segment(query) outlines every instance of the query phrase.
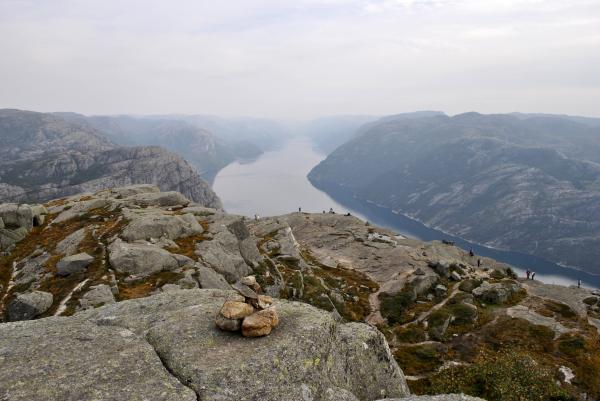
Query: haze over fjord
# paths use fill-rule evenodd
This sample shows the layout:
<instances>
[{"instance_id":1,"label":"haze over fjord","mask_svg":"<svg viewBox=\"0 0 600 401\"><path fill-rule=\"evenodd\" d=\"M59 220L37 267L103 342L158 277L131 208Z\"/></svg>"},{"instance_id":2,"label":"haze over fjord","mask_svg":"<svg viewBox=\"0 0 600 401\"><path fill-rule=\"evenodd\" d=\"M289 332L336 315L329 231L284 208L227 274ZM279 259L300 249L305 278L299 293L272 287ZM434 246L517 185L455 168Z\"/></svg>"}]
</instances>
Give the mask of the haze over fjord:
<instances>
[{"instance_id":1,"label":"haze over fjord","mask_svg":"<svg viewBox=\"0 0 600 401\"><path fill-rule=\"evenodd\" d=\"M87 114L154 114L175 113L262 116L278 118L305 118L331 114L389 114L413 110L442 110L451 114L472 110L487 113L522 111L598 116L600 55L600 5L597 1L521 0L496 1L392 0L303 0L282 2L273 0L213 2L182 0L169 2L149 1L58 1L12 0L0 2L0 73L3 77L0 106L42 111L74 111Z\"/></svg>"}]
</instances>

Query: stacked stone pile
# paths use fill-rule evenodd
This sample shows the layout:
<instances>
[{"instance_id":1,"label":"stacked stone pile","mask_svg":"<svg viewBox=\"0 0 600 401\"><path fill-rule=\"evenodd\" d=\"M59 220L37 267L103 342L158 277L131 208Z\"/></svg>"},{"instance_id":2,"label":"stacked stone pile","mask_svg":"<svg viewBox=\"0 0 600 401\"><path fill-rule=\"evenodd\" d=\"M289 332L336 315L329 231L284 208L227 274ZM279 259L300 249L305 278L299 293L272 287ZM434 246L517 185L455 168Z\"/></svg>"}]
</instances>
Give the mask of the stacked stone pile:
<instances>
[{"instance_id":1,"label":"stacked stone pile","mask_svg":"<svg viewBox=\"0 0 600 401\"><path fill-rule=\"evenodd\" d=\"M243 336L248 337L259 337L269 335L273 329L279 324L279 318L271 297L266 295L261 294L262 291L254 276L248 276L243 278L232 287L238 292L238 297L226 301L221 308L215 319L215 323L221 330L233 332L241 331Z\"/></svg>"}]
</instances>

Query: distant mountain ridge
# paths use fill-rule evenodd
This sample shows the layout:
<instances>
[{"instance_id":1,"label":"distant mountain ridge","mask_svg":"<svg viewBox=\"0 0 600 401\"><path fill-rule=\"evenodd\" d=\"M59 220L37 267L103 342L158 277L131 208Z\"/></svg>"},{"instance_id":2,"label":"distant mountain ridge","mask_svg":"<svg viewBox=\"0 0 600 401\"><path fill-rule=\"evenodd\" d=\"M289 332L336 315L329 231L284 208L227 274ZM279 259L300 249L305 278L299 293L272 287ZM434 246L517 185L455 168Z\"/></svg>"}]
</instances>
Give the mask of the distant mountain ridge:
<instances>
[{"instance_id":1,"label":"distant mountain ridge","mask_svg":"<svg viewBox=\"0 0 600 401\"><path fill-rule=\"evenodd\" d=\"M418 219L427 225L486 245L528 253L556 262L577 267L592 273L600 273L600 128L561 116L487 115L467 113L451 117L443 115L413 119L389 117L371 124L361 134L337 149L310 172L309 179L320 188L342 188L362 199L370 200Z\"/></svg>"},{"instance_id":2,"label":"distant mountain ridge","mask_svg":"<svg viewBox=\"0 0 600 401\"><path fill-rule=\"evenodd\" d=\"M162 190L176 190L193 200L207 206L221 208L221 202L209 186L187 162L177 155L159 147L120 147L88 124L65 119L58 115L6 109L0 111L0 139L4 145L0 150L0 197L4 202L15 201L41 201L87 191L94 191L108 187L146 183L157 184Z\"/></svg>"},{"instance_id":3,"label":"distant mountain ridge","mask_svg":"<svg viewBox=\"0 0 600 401\"><path fill-rule=\"evenodd\" d=\"M124 146L160 146L175 152L183 157L194 166L205 180L211 182L219 171L224 167L235 160L253 158L258 156L264 151L253 142L236 140L235 138L217 138L211 131L174 116L145 116L139 117L123 115L119 116L86 116L74 113L54 113L68 120L93 127L114 143Z\"/></svg>"}]
</instances>

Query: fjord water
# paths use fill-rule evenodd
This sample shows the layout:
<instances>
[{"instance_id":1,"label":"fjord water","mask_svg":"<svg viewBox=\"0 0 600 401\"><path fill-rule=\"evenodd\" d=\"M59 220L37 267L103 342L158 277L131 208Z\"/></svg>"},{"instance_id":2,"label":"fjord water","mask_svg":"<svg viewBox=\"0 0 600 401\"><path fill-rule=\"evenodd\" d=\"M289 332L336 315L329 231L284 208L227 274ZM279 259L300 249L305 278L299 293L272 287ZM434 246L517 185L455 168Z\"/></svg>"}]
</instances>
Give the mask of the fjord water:
<instances>
[{"instance_id":1,"label":"fjord water","mask_svg":"<svg viewBox=\"0 0 600 401\"><path fill-rule=\"evenodd\" d=\"M403 235L427 241L447 239L466 250L472 248L476 254L495 259L512 265L522 277L526 268L536 272L536 278L544 282L565 285L576 285L579 279L585 287L600 288L600 276L590 274L549 262L534 256L489 248L427 227L417 221L390 210L356 198L338 188L315 188L307 178L307 173L327 156L315 150L310 140L306 138L296 138L287 142L278 150L267 152L251 162L244 163L234 162L219 172L214 181L213 188L222 200L225 208L228 212L252 217L281 215L297 211L300 206L302 211L317 213L333 208L337 213L349 212L362 219L393 230Z\"/></svg>"},{"instance_id":2,"label":"fjord water","mask_svg":"<svg viewBox=\"0 0 600 401\"><path fill-rule=\"evenodd\" d=\"M313 149L311 141L306 138L295 138L288 141L278 150L266 152L255 160L245 163L235 162L220 171L215 178L213 188L222 200L226 211L231 213L254 217L254 215L263 216L272 216L297 212L300 207L304 212L318 213L333 208L336 213L347 213L349 209L339 204L326 194L313 186L307 178L308 171L326 157ZM353 213L359 218L366 219L362 215Z\"/></svg>"}]
</instances>

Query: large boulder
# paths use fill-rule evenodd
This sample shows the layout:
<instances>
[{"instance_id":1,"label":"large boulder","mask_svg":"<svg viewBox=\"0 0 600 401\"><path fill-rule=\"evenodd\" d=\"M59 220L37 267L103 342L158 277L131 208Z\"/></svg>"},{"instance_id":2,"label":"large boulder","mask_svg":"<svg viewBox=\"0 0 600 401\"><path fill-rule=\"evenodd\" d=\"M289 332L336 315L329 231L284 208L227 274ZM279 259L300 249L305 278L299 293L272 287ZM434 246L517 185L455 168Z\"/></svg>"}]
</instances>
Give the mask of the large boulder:
<instances>
[{"instance_id":1,"label":"large boulder","mask_svg":"<svg viewBox=\"0 0 600 401\"><path fill-rule=\"evenodd\" d=\"M188 290L165 293L147 298L123 302L79 313L70 321L83 321L105 326L117 326L145 336L147 341L152 345L169 371L196 392L198 399L227 401L260 399L265 401L346 400L372 400L383 397L401 397L409 394L403 374L394 360L382 334L374 328L360 323L340 324L328 313L306 304L280 300L275 300L280 322L269 336L256 339L245 338L236 333L223 332L215 326L214 319L224 302L239 296L233 291L211 290ZM138 378L132 375L130 385L135 385ZM344 394L344 398L331 398L332 394ZM22 378L17 376L11 380L17 381Z\"/></svg>"},{"instance_id":2,"label":"large boulder","mask_svg":"<svg viewBox=\"0 0 600 401\"><path fill-rule=\"evenodd\" d=\"M44 223L47 212L46 208L41 205L32 205L9 203L4 204L0 204L0 251L9 250L17 243L24 239L34 226L40 225Z\"/></svg>"},{"instance_id":3,"label":"large boulder","mask_svg":"<svg viewBox=\"0 0 600 401\"><path fill-rule=\"evenodd\" d=\"M132 201L136 204L143 207L153 206L164 207L185 206L189 204L190 200L180 193L173 191L167 191L165 192L159 192L155 193L153 192L139 193L127 198L128 201Z\"/></svg>"},{"instance_id":4,"label":"large boulder","mask_svg":"<svg viewBox=\"0 0 600 401\"><path fill-rule=\"evenodd\" d=\"M176 269L179 267L178 259L169 252L156 246L150 244L132 243L130 244L117 239L108 247L109 253L109 261L112 268L119 272L140 277L148 276L163 271L168 271Z\"/></svg>"},{"instance_id":5,"label":"large boulder","mask_svg":"<svg viewBox=\"0 0 600 401\"><path fill-rule=\"evenodd\" d=\"M60 276L66 276L70 274L77 273L85 269L94 261L93 257L86 253L81 253L65 257L57 263L57 274Z\"/></svg>"},{"instance_id":6,"label":"large boulder","mask_svg":"<svg viewBox=\"0 0 600 401\"><path fill-rule=\"evenodd\" d=\"M31 206L27 205L10 203L6 204L0 204L0 217L3 221L5 226L9 228L14 228L23 227L29 231L33 226L33 218L34 214Z\"/></svg>"},{"instance_id":7,"label":"large boulder","mask_svg":"<svg viewBox=\"0 0 600 401\"><path fill-rule=\"evenodd\" d=\"M493 304L501 304L506 302L510 297L521 289L521 287L519 283L512 281L508 281L490 284L489 282L485 281L478 287L472 290L472 294L482 302Z\"/></svg>"},{"instance_id":8,"label":"large boulder","mask_svg":"<svg viewBox=\"0 0 600 401\"><path fill-rule=\"evenodd\" d=\"M196 401L196 395L168 372L150 344L145 341L143 337L121 327L100 326L90 322L79 322L72 318L54 317L28 322L0 324L0 399L14 401L98 400L107 401Z\"/></svg>"},{"instance_id":9,"label":"large boulder","mask_svg":"<svg viewBox=\"0 0 600 401\"><path fill-rule=\"evenodd\" d=\"M146 240L153 238L157 239L164 237L172 240L193 235L201 234L203 229L196 219L194 215L190 214L176 215L170 215L164 214L159 211L155 211L147 213L141 212L142 213L130 212L125 215L131 221L125 228L120 237L127 241Z\"/></svg>"},{"instance_id":10,"label":"large boulder","mask_svg":"<svg viewBox=\"0 0 600 401\"><path fill-rule=\"evenodd\" d=\"M79 300L81 308L86 309L98 307L109 304L115 303L114 296L112 292L111 287L106 284L97 284L99 285L91 286L90 288Z\"/></svg>"},{"instance_id":11,"label":"large boulder","mask_svg":"<svg viewBox=\"0 0 600 401\"><path fill-rule=\"evenodd\" d=\"M40 291L33 291L28 293L20 294L15 298L14 298L8 306L8 320L13 321L28 320L40 315L48 310L51 306L53 302L53 296L51 293Z\"/></svg>"}]
</instances>

